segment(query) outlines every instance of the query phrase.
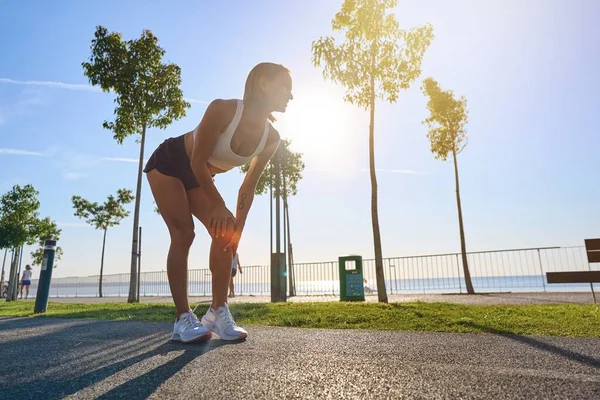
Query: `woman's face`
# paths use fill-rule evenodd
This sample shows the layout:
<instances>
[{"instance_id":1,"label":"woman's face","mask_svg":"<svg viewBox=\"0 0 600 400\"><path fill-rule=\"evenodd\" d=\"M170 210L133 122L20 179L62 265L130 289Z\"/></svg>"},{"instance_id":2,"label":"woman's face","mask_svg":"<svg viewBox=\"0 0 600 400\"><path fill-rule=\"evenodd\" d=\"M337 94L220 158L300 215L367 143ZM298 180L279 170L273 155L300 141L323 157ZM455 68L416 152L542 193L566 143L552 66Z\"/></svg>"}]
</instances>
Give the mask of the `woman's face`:
<instances>
[{"instance_id":1,"label":"woman's face","mask_svg":"<svg viewBox=\"0 0 600 400\"><path fill-rule=\"evenodd\" d=\"M285 112L289 101L293 99L292 90L292 80L290 74L287 72L281 72L272 79L264 79L263 83L264 92L266 101L273 110L277 112Z\"/></svg>"}]
</instances>

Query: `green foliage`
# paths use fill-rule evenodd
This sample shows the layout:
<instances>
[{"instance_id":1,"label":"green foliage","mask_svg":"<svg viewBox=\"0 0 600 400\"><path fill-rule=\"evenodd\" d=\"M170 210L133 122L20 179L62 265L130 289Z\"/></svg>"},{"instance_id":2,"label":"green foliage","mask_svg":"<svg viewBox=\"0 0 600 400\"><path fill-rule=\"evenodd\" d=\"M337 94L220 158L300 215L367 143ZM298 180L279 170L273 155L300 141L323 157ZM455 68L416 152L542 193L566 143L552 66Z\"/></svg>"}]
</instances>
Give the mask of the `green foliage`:
<instances>
[{"instance_id":1,"label":"green foliage","mask_svg":"<svg viewBox=\"0 0 600 400\"><path fill-rule=\"evenodd\" d=\"M38 243L40 247L30 253L32 258L32 265L41 265L43 260L44 246L46 240L59 240L61 231L58 227L57 224L48 217L40 220L40 223L36 235L38 238ZM61 247L57 245L55 256L54 269L58 266L57 262L62 258L63 252Z\"/></svg>"},{"instance_id":2,"label":"green foliage","mask_svg":"<svg viewBox=\"0 0 600 400\"><path fill-rule=\"evenodd\" d=\"M23 187L16 185L9 191L0 198L0 243L2 248L14 248L19 247L25 244L31 244L35 243L35 235L38 229L40 203L37 197L39 193L32 185L28 184Z\"/></svg>"},{"instance_id":3,"label":"green foliage","mask_svg":"<svg viewBox=\"0 0 600 400\"><path fill-rule=\"evenodd\" d=\"M131 213L125 209L124 205L132 202L134 198L131 190L127 189L118 189L117 196L109 195L106 201L102 204L95 202L93 203L75 194L72 198L73 205L75 209L74 215L84 220L96 229L106 230L110 227L116 226Z\"/></svg>"},{"instance_id":4,"label":"green foliage","mask_svg":"<svg viewBox=\"0 0 600 400\"><path fill-rule=\"evenodd\" d=\"M450 153L460 153L466 145L468 139L465 126L468 121L468 117L467 102L465 96L456 99L452 90L444 90L440 87L439 83L432 78L426 78L423 82L421 89L428 98L427 105L430 115L422 122L428 126L428 131L427 136L430 142L432 152L436 158L445 161Z\"/></svg>"},{"instance_id":5,"label":"green foliage","mask_svg":"<svg viewBox=\"0 0 600 400\"><path fill-rule=\"evenodd\" d=\"M43 247L40 247L35 250L31 252L31 256L32 260L31 265L34 266L41 266L43 261L43 257L44 249ZM56 249L53 268L57 268L58 266L57 261L59 261L62 257L64 253L62 249L59 245Z\"/></svg>"},{"instance_id":6,"label":"green foliage","mask_svg":"<svg viewBox=\"0 0 600 400\"><path fill-rule=\"evenodd\" d=\"M4 194L0 200L0 248L17 248L25 244L32 245L37 242L40 246L44 245L45 240L59 240L61 231L57 226L57 224L48 217L40 219L39 212L40 203L37 197L39 193L32 185L28 184L23 187L16 185L8 192ZM32 262L33 265L41 265L43 254L43 247L31 252ZM63 252L62 247L57 247L56 256L57 261L62 256Z\"/></svg>"},{"instance_id":7,"label":"green foliage","mask_svg":"<svg viewBox=\"0 0 600 400\"><path fill-rule=\"evenodd\" d=\"M41 236L49 233L54 233L57 239L60 232L55 223L51 222L49 218L40 219L39 212L40 203L38 199L39 192L32 185L28 184L23 187L16 185L9 191L4 194L0 199L0 248L17 248L25 244L32 245L36 243Z\"/></svg>"},{"instance_id":8,"label":"green foliage","mask_svg":"<svg viewBox=\"0 0 600 400\"><path fill-rule=\"evenodd\" d=\"M88 62L82 63L84 73L92 85L99 85L104 92L113 91L116 95L115 121L109 122L104 120L103 127L114 132L114 137L120 145L127 136L141 133L145 127L165 128L174 121L185 116L185 110L191 105L184 100L182 90L178 87L181 83L180 69L176 64L170 63L164 64L161 60L165 52L158 44L158 38L145 29L139 39L123 41L120 33L107 31L106 27L98 26L91 44L91 54Z\"/></svg>"},{"instance_id":9,"label":"green foliage","mask_svg":"<svg viewBox=\"0 0 600 400\"><path fill-rule=\"evenodd\" d=\"M346 42L337 46L334 38L330 36L313 41L312 46L313 56L312 60L314 65L324 67L323 74L325 78L341 84L346 88L345 100L353 104L366 109L370 107L371 83L375 84L375 97L391 102L396 102L400 89L406 89L420 75L423 55L433 39L433 27L429 24L408 30L401 30L395 16L387 11L397 5L397 0L345 0L340 11L335 16L332 22L332 28L336 31L345 31Z\"/></svg>"},{"instance_id":10,"label":"green foliage","mask_svg":"<svg viewBox=\"0 0 600 400\"><path fill-rule=\"evenodd\" d=\"M301 153L290 151L291 140L287 139L283 139L278 150L283 151L282 155L281 182L283 188L285 179L285 188L281 194L283 198L287 199L288 193L292 196L296 195L298 191L298 183L302 178L302 173L305 167ZM261 195L267 193L269 189L269 185L270 171L275 171L273 167L275 162L276 155L268 163L258 181L256 186L255 195ZM251 164L249 163L240 167L241 173L247 173ZM275 176L272 175L273 182L275 182ZM277 194L273 192L274 198Z\"/></svg>"}]
</instances>

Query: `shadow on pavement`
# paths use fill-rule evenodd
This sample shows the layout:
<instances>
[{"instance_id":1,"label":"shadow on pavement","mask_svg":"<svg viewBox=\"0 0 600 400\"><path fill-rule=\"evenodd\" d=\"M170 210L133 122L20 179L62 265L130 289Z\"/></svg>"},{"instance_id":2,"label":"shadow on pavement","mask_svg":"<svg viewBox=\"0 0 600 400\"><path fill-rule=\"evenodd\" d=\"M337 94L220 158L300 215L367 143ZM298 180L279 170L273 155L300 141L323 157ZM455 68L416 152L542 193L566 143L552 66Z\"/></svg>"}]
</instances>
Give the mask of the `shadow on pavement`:
<instances>
[{"instance_id":1,"label":"shadow on pavement","mask_svg":"<svg viewBox=\"0 0 600 400\"><path fill-rule=\"evenodd\" d=\"M124 322L82 320L76 321L31 318L33 319L4 320L0 326L0 363L4 372L0 375L1 398L28 398L61 399L92 386L128 368L157 356L168 356L173 352L182 353L138 376L133 369L131 380L125 376L125 382L103 394L100 398L147 398L163 383L195 359L226 344L236 344L214 339L203 343L187 344L170 341L170 326L163 324L150 324L138 325L134 322ZM35 381L23 379L24 376L37 377ZM30 329L21 335L16 329ZM155 365L155 360L144 366ZM10 329L12 333L5 334Z\"/></svg>"},{"instance_id":2,"label":"shadow on pavement","mask_svg":"<svg viewBox=\"0 0 600 400\"><path fill-rule=\"evenodd\" d=\"M509 331L490 327L469 322L465 322L464 325L469 326L489 332L530 346L542 350L585 364L592 367L600 369L600 358L596 358L578 353L534 338L534 337L516 334Z\"/></svg>"}]
</instances>

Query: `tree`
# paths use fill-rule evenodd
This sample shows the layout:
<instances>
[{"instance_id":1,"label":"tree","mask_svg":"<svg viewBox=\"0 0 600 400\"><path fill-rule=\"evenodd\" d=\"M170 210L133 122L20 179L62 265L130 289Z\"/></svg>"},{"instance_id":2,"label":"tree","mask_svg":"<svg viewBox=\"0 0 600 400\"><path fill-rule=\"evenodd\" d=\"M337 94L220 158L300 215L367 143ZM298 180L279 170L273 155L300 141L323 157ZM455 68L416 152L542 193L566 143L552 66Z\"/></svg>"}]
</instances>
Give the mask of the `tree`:
<instances>
[{"instance_id":1,"label":"tree","mask_svg":"<svg viewBox=\"0 0 600 400\"><path fill-rule=\"evenodd\" d=\"M43 261L44 246L46 240L59 240L61 230L58 228L56 223L47 217L40 221L39 230L37 234L39 247L35 250L31 252L32 261L32 265L36 265L41 266ZM58 267L57 262L62 258L63 252L62 247L58 246L56 248L53 268Z\"/></svg>"},{"instance_id":2,"label":"tree","mask_svg":"<svg viewBox=\"0 0 600 400\"><path fill-rule=\"evenodd\" d=\"M9 278L10 282L9 293L7 297L7 301L16 301L18 274L18 266L21 256L21 250L23 245L33 245L39 240L41 236L47 234L51 229L57 237L61 232L49 218L40 219L39 212L40 203L38 199L39 192L32 185L28 184L23 187L16 185L9 191L4 194L0 199L0 248L14 248L15 256L12 261Z\"/></svg>"},{"instance_id":3,"label":"tree","mask_svg":"<svg viewBox=\"0 0 600 400\"><path fill-rule=\"evenodd\" d=\"M341 10L335 16L332 22L332 30L345 32L346 42L337 46L333 37L323 37L312 42L313 64L317 67L324 65L323 77L346 87L345 101L370 111L369 142L369 159L371 186L371 209L378 295L379 302L387 302L378 214L377 185L375 169L374 138L375 100L379 98L391 103L396 102L401 89L407 89L420 74L423 55L433 39L433 27L429 24L408 30L402 30L393 14L386 12L397 5L397 0L344 0Z\"/></svg>"},{"instance_id":4,"label":"tree","mask_svg":"<svg viewBox=\"0 0 600 400\"><path fill-rule=\"evenodd\" d=\"M289 208L288 195L295 196L298 191L298 183L302 178L302 173L305 167L301 153L290 151L291 140L287 139L283 139L279 148L282 149L283 153L279 153L269 161L257 183L255 191L255 195L261 195L266 193L272 187L272 183L274 179L273 174L275 170L274 165L280 155L283 161L280 170L280 181L282 182L283 188L281 195L284 203L284 216L286 223L287 236L286 241L289 271L288 277L291 296L295 295L293 264L293 253L291 241L291 234L289 214ZM250 163L240 166L241 173L247 173L249 169ZM278 193L273 193L274 198Z\"/></svg>"},{"instance_id":5,"label":"tree","mask_svg":"<svg viewBox=\"0 0 600 400\"><path fill-rule=\"evenodd\" d=\"M46 240L57 240L55 239L40 239L39 243L41 247L38 248L30 253L32 260L32 266L41 266L43 261L44 245ZM53 268L57 268L58 266L57 261L61 261L60 260L64 254L64 252L60 246L57 246L56 249Z\"/></svg>"},{"instance_id":6,"label":"tree","mask_svg":"<svg viewBox=\"0 0 600 400\"><path fill-rule=\"evenodd\" d=\"M89 78L92 85L99 85L104 92L111 91L116 94L115 120L111 122L104 121L103 128L113 131L115 140L121 145L127 136L140 134L140 149L133 226L130 284L128 302L136 302L138 234L141 187L146 130L153 127L164 129L174 121L184 117L186 109L191 105L184 100L182 90L178 87L181 83L180 69L175 63L162 63L162 58L165 53L164 49L158 45L158 39L150 30L144 30L139 39L123 41L120 33L114 32L109 33L105 27L97 26L94 39L91 44L91 54L88 62L82 63L85 76Z\"/></svg>"},{"instance_id":7,"label":"tree","mask_svg":"<svg viewBox=\"0 0 600 400\"><path fill-rule=\"evenodd\" d=\"M443 161L447 160L448 154L452 154L454 165L456 193L463 269L467 291L470 295L474 293L468 266L460 193L458 171L457 157L467 145L468 139L465 127L468 120L468 114L466 98L462 95L458 100L454 96L453 91L442 89L437 81L432 78L426 78L423 82L422 91L428 98L427 105L430 115L422 122L428 126L427 136L430 142L430 148L435 158Z\"/></svg>"},{"instance_id":8,"label":"tree","mask_svg":"<svg viewBox=\"0 0 600 400\"><path fill-rule=\"evenodd\" d=\"M72 198L73 205L75 209L75 216L86 220L87 223L91 225L96 229L104 230L103 236L99 284L99 297L103 297L102 290L103 270L106 236L108 228L119 225L121 220L129 216L130 212L125 209L124 205L132 202L134 198L131 190L125 189L118 189L116 199L113 195L109 195L107 199L103 204L93 203L75 194Z\"/></svg>"}]
</instances>

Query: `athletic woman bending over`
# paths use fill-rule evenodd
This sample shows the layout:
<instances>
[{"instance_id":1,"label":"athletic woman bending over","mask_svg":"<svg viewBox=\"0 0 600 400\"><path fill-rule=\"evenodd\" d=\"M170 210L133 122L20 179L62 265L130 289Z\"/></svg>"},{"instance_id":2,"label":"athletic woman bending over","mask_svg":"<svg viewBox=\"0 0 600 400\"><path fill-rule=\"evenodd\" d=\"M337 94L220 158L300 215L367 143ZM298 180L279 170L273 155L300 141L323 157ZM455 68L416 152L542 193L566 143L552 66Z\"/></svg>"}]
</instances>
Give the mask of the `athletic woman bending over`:
<instances>
[{"instance_id":1,"label":"athletic woman bending over","mask_svg":"<svg viewBox=\"0 0 600 400\"><path fill-rule=\"evenodd\" d=\"M152 154L144 169L156 203L169 231L171 240L167 261L167 273L171 292L177 312L172 339L188 343L210 339L212 332L216 333L224 340L234 340L247 338L247 332L235 323L228 308L227 297L233 256L236 252L253 199L256 183L278 147L281 138L270 122L275 121L271 112L285 112L288 102L293 98L290 72L280 64L260 63L253 68L247 78L243 100L231 99L216 99L209 104L201 121L195 129L180 136L166 139ZM212 239L209 261L212 278L212 305L200 321L188 305L188 254L195 236L193 215L206 227ZM213 177L249 162L250 167L239 190L235 215L227 209L224 201L214 183Z\"/></svg>"}]
</instances>

